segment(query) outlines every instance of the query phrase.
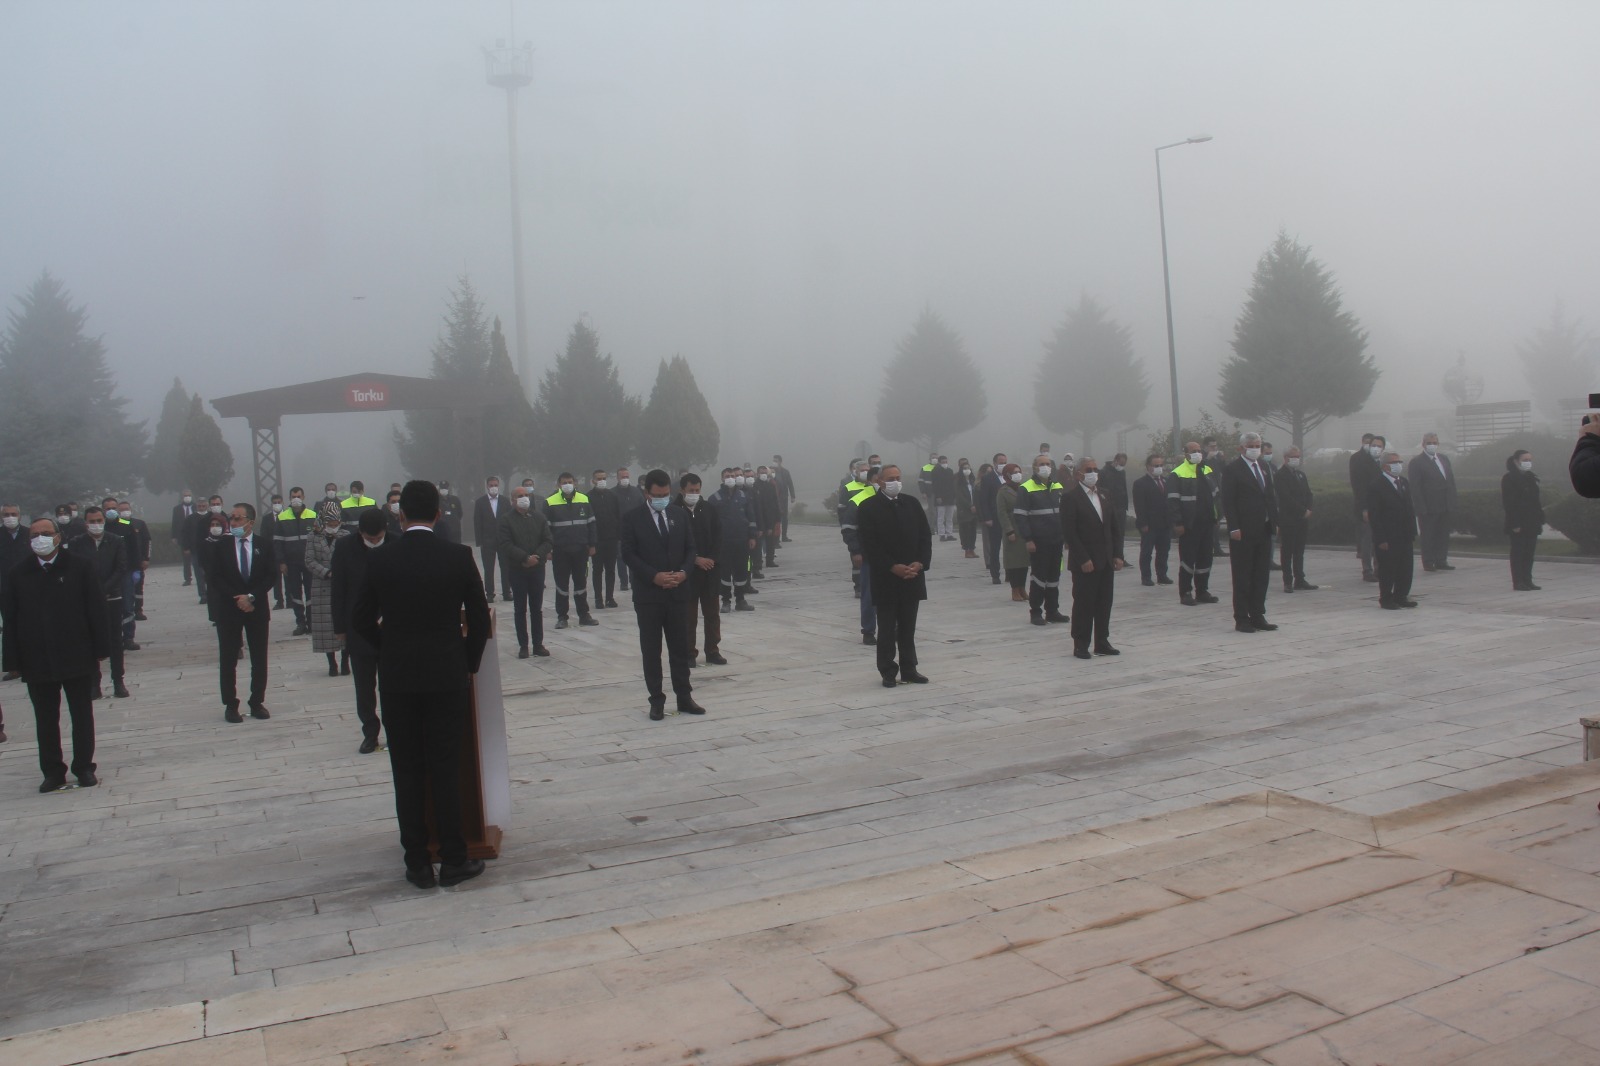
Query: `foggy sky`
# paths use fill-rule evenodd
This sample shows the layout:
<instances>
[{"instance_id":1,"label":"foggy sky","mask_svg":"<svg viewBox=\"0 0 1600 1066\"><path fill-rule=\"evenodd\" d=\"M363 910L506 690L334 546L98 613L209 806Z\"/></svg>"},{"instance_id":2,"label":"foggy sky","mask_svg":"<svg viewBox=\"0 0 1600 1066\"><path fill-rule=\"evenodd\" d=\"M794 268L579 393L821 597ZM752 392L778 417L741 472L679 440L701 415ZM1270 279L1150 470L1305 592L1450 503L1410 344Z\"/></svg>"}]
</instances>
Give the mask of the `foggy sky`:
<instances>
[{"instance_id":1,"label":"foggy sky","mask_svg":"<svg viewBox=\"0 0 1600 1066\"><path fill-rule=\"evenodd\" d=\"M989 422L951 445L974 458L1035 443L1029 384L1045 338L1084 291L1129 326L1153 387L1144 421L1164 425L1169 407L1153 147L1202 133L1217 139L1162 154L1184 413L1216 405L1216 374L1257 259L1282 227L1331 267L1384 372L1370 411L1446 407L1437 382L1460 350L1488 381L1487 400L1529 395L1512 351L1559 301L1591 325L1600 320L1594 187L1600 167L1594 128L1600 7L1591 3L754 2L519 2L514 35L535 45L535 78L519 105L530 344L535 383L585 312L632 392L648 394L659 359L685 354L740 460L782 451L819 485L837 476L857 437L879 442L873 414L884 362L924 305L956 327L988 376ZM513 338L504 94L485 85L481 48L508 34L505 0L357 3L2 0L0 83L0 295L8 304L48 267L88 309L135 418L154 418L174 374L205 397L366 370L424 374L449 287L465 272ZM399 477L384 418L286 420L284 450L292 479ZM335 443L360 470L295 470L296 447L315 436ZM224 421L242 478L250 469L243 422Z\"/></svg>"}]
</instances>

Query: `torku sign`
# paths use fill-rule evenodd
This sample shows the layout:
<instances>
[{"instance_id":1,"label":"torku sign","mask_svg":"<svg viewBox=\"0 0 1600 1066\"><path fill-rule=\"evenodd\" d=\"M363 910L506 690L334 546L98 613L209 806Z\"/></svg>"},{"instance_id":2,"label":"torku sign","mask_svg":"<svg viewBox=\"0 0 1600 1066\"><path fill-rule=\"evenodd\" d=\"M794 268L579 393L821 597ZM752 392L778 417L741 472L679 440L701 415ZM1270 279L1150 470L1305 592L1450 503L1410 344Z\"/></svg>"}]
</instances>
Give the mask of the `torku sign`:
<instances>
[{"instance_id":1,"label":"torku sign","mask_svg":"<svg viewBox=\"0 0 1600 1066\"><path fill-rule=\"evenodd\" d=\"M346 405L353 409L382 409L389 407L389 396L387 388L384 384L371 381L357 381L348 385L345 392Z\"/></svg>"}]
</instances>

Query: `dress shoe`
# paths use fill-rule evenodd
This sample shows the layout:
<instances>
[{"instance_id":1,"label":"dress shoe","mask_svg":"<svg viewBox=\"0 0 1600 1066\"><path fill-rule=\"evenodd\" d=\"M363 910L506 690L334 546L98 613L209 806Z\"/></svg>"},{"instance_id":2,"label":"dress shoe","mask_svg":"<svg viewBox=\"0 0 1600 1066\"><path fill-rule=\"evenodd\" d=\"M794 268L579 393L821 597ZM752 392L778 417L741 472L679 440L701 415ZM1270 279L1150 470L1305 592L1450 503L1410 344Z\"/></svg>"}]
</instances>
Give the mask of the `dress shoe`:
<instances>
[{"instance_id":1,"label":"dress shoe","mask_svg":"<svg viewBox=\"0 0 1600 1066\"><path fill-rule=\"evenodd\" d=\"M618 604L616 600L608 597L605 602L605 606L608 608L618 608Z\"/></svg>"},{"instance_id":2,"label":"dress shoe","mask_svg":"<svg viewBox=\"0 0 1600 1066\"><path fill-rule=\"evenodd\" d=\"M140 610L135 613L134 619L141 622L148 621L148 618L142 610ZM279 605L279 606L281 610L281 605Z\"/></svg>"},{"instance_id":3,"label":"dress shoe","mask_svg":"<svg viewBox=\"0 0 1600 1066\"><path fill-rule=\"evenodd\" d=\"M977 552L972 550L967 550L964 554L964 558L977 558L978 556Z\"/></svg>"},{"instance_id":4,"label":"dress shoe","mask_svg":"<svg viewBox=\"0 0 1600 1066\"><path fill-rule=\"evenodd\" d=\"M735 610L739 612L752 612L755 610L754 606L742 600L741 600L736 603Z\"/></svg>"},{"instance_id":5,"label":"dress shoe","mask_svg":"<svg viewBox=\"0 0 1600 1066\"><path fill-rule=\"evenodd\" d=\"M292 632L292 636L301 636L306 634L310 631L308 628L298 622Z\"/></svg>"},{"instance_id":6,"label":"dress shoe","mask_svg":"<svg viewBox=\"0 0 1600 1066\"><path fill-rule=\"evenodd\" d=\"M8 739L3 726L0 726L0 743L5 743Z\"/></svg>"},{"instance_id":7,"label":"dress shoe","mask_svg":"<svg viewBox=\"0 0 1600 1066\"><path fill-rule=\"evenodd\" d=\"M1045 617L1046 623L1059 624L1070 622L1070 616L1057 612L1048 612Z\"/></svg>"},{"instance_id":8,"label":"dress shoe","mask_svg":"<svg viewBox=\"0 0 1600 1066\"><path fill-rule=\"evenodd\" d=\"M529 657L530 652L528 646L519 646L517 653L517 659L525 659Z\"/></svg>"},{"instance_id":9,"label":"dress shoe","mask_svg":"<svg viewBox=\"0 0 1600 1066\"><path fill-rule=\"evenodd\" d=\"M1398 601L1400 607L1405 608L1414 608L1419 606L1418 601L1410 599L1406 599Z\"/></svg>"},{"instance_id":10,"label":"dress shoe","mask_svg":"<svg viewBox=\"0 0 1600 1066\"><path fill-rule=\"evenodd\" d=\"M580 626L598 626L599 624L597 620L591 615L587 615L583 616L580 616L579 621Z\"/></svg>"},{"instance_id":11,"label":"dress shoe","mask_svg":"<svg viewBox=\"0 0 1600 1066\"><path fill-rule=\"evenodd\" d=\"M1381 602L1380 607L1387 610L1397 610L1401 609L1400 604L1396 602Z\"/></svg>"},{"instance_id":12,"label":"dress shoe","mask_svg":"<svg viewBox=\"0 0 1600 1066\"><path fill-rule=\"evenodd\" d=\"M1154 579L1147 577L1141 579L1142 586L1154 587L1155 583Z\"/></svg>"},{"instance_id":13,"label":"dress shoe","mask_svg":"<svg viewBox=\"0 0 1600 1066\"><path fill-rule=\"evenodd\" d=\"M1296 590L1307 591L1312 591L1316 590L1320 587L1303 579L1297 579L1293 586Z\"/></svg>"},{"instance_id":14,"label":"dress shoe","mask_svg":"<svg viewBox=\"0 0 1600 1066\"><path fill-rule=\"evenodd\" d=\"M1270 623L1265 618L1251 619L1251 623L1258 631L1275 631L1280 627L1276 624Z\"/></svg>"},{"instance_id":15,"label":"dress shoe","mask_svg":"<svg viewBox=\"0 0 1600 1066\"><path fill-rule=\"evenodd\" d=\"M1088 648L1084 646L1076 646L1074 649L1074 656L1078 658L1087 660L1093 658Z\"/></svg>"},{"instance_id":16,"label":"dress shoe","mask_svg":"<svg viewBox=\"0 0 1600 1066\"><path fill-rule=\"evenodd\" d=\"M364 738L358 750L360 754L366 755L371 754L378 750L379 744L376 737Z\"/></svg>"},{"instance_id":17,"label":"dress shoe","mask_svg":"<svg viewBox=\"0 0 1600 1066\"><path fill-rule=\"evenodd\" d=\"M1529 583L1524 586L1524 590L1529 591L1540 591L1542 587L1535 584Z\"/></svg>"},{"instance_id":18,"label":"dress shoe","mask_svg":"<svg viewBox=\"0 0 1600 1066\"><path fill-rule=\"evenodd\" d=\"M123 682L119 681L114 683L114 697L126 699L131 697L129 691Z\"/></svg>"},{"instance_id":19,"label":"dress shoe","mask_svg":"<svg viewBox=\"0 0 1600 1066\"><path fill-rule=\"evenodd\" d=\"M336 663L329 663L328 668L328 676L333 677L339 677L339 672L338 667Z\"/></svg>"},{"instance_id":20,"label":"dress shoe","mask_svg":"<svg viewBox=\"0 0 1600 1066\"><path fill-rule=\"evenodd\" d=\"M902 670L901 679L906 682L916 684L925 684L929 682L929 678L912 669L908 671Z\"/></svg>"},{"instance_id":21,"label":"dress shoe","mask_svg":"<svg viewBox=\"0 0 1600 1066\"><path fill-rule=\"evenodd\" d=\"M732 606L730 602L725 600L721 603L720 613L726 614L732 612Z\"/></svg>"},{"instance_id":22,"label":"dress shoe","mask_svg":"<svg viewBox=\"0 0 1600 1066\"><path fill-rule=\"evenodd\" d=\"M413 869L408 868L405 875L407 881L420 889L433 889L438 883L431 864L423 868Z\"/></svg>"},{"instance_id":23,"label":"dress shoe","mask_svg":"<svg viewBox=\"0 0 1600 1066\"><path fill-rule=\"evenodd\" d=\"M895 688L898 683L897 679L894 677L887 676L882 679L883 688Z\"/></svg>"},{"instance_id":24,"label":"dress shoe","mask_svg":"<svg viewBox=\"0 0 1600 1066\"><path fill-rule=\"evenodd\" d=\"M659 721L664 720L665 714L663 705L652 703L649 708L648 716L651 721Z\"/></svg>"},{"instance_id":25,"label":"dress shoe","mask_svg":"<svg viewBox=\"0 0 1600 1066\"><path fill-rule=\"evenodd\" d=\"M257 719L264 720L270 718L270 713L266 707L260 703L251 702L249 705L250 712L252 717Z\"/></svg>"},{"instance_id":26,"label":"dress shoe","mask_svg":"<svg viewBox=\"0 0 1600 1066\"><path fill-rule=\"evenodd\" d=\"M339 672L341 676L350 676L351 670L347 656L341 658Z\"/></svg>"},{"instance_id":27,"label":"dress shoe","mask_svg":"<svg viewBox=\"0 0 1600 1066\"><path fill-rule=\"evenodd\" d=\"M778 568L780 564L773 559L768 558L766 565L769 568Z\"/></svg>"},{"instance_id":28,"label":"dress shoe","mask_svg":"<svg viewBox=\"0 0 1600 1066\"><path fill-rule=\"evenodd\" d=\"M1159 576L1157 579L1157 584L1162 585L1170 585L1174 584L1173 580L1169 577L1165 576Z\"/></svg>"},{"instance_id":29,"label":"dress shoe","mask_svg":"<svg viewBox=\"0 0 1600 1066\"><path fill-rule=\"evenodd\" d=\"M1454 565L1446 563L1440 563L1436 565L1436 569L1442 571L1452 571L1456 569Z\"/></svg>"},{"instance_id":30,"label":"dress shoe","mask_svg":"<svg viewBox=\"0 0 1600 1066\"><path fill-rule=\"evenodd\" d=\"M1434 572L1439 568L1435 566L1428 564L1424 564L1422 568L1425 572Z\"/></svg>"},{"instance_id":31,"label":"dress shoe","mask_svg":"<svg viewBox=\"0 0 1600 1066\"><path fill-rule=\"evenodd\" d=\"M66 782L64 777L60 778L51 777L44 780L39 787L38 791L42 794L57 791L65 788Z\"/></svg>"},{"instance_id":32,"label":"dress shoe","mask_svg":"<svg viewBox=\"0 0 1600 1066\"><path fill-rule=\"evenodd\" d=\"M192 585L192 580L186 580L182 582L182 587L188 587Z\"/></svg>"},{"instance_id":33,"label":"dress shoe","mask_svg":"<svg viewBox=\"0 0 1600 1066\"><path fill-rule=\"evenodd\" d=\"M877 638L875 633L864 633L862 637L862 644L868 646L876 646L877 642Z\"/></svg>"},{"instance_id":34,"label":"dress shoe","mask_svg":"<svg viewBox=\"0 0 1600 1066\"><path fill-rule=\"evenodd\" d=\"M691 715L705 715L706 709L691 699L680 699L677 704L677 713Z\"/></svg>"},{"instance_id":35,"label":"dress shoe","mask_svg":"<svg viewBox=\"0 0 1600 1066\"><path fill-rule=\"evenodd\" d=\"M1116 656L1121 654L1120 650L1106 643L1095 646L1093 650L1095 655L1110 656Z\"/></svg>"},{"instance_id":36,"label":"dress shoe","mask_svg":"<svg viewBox=\"0 0 1600 1066\"><path fill-rule=\"evenodd\" d=\"M99 782L97 777L91 769L90 771L85 771L76 775L77 786L80 788L88 788L97 786Z\"/></svg>"},{"instance_id":37,"label":"dress shoe","mask_svg":"<svg viewBox=\"0 0 1600 1066\"><path fill-rule=\"evenodd\" d=\"M495 593L489 591L486 595L486 603L494 603L496 599Z\"/></svg>"},{"instance_id":38,"label":"dress shoe","mask_svg":"<svg viewBox=\"0 0 1600 1066\"><path fill-rule=\"evenodd\" d=\"M1370 583L1377 583L1379 579L1375 573L1368 573L1363 575L1363 580Z\"/></svg>"},{"instance_id":39,"label":"dress shoe","mask_svg":"<svg viewBox=\"0 0 1600 1066\"><path fill-rule=\"evenodd\" d=\"M540 657L549 657L551 652L542 644L537 644L532 646L532 655Z\"/></svg>"},{"instance_id":40,"label":"dress shoe","mask_svg":"<svg viewBox=\"0 0 1600 1066\"><path fill-rule=\"evenodd\" d=\"M3 674L5 675L0 675L0 681L8 681L20 679L20 672L16 671L8 671Z\"/></svg>"},{"instance_id":41,"label":"dress shoe","mask_svg":"<svg viewBox=\"0 0 1600 1066\"><path fill-rule=\"evenodd\" d=\"M1030 624L1038 626L1043 626L1047 624L1043 616L1040 612L1030 610Z\"/></svg>"},{"instance_id":42,"label":"dress shoe","mask_svg":"<svg viewBox=\"0 0 1600 1066\"><path fill-rule=\"evenodd\" d=\"M1248 622L1236 622L1236 631L1243 633L1252 633L1256 632L1256 627Z\"/></svg>"},{"instance_id":43,"label":"dress shoe","mask_svg":"<svg viewBox=\"0 0 1600 1066\"><path fill-rule=\"evenodd\" d=\"M997 574L991 574L991 584L996 585L1002 584L1002 578Z\"/></svg>"},{"instance_id":44,"label":"dress shoe","mask_svg":"<svg viewBox=\"0 0 1600 1066\"><path fill-rule=\"evenodd\" d=\"M225 721L232 723L242 723L243 719L239 711L239 706L237 702L225 705Z\"/></svg>"},{"instance_id":45,"label":"dress shoe","mask_svg":"<svg viewBox=\"0 0 1600 1066\"><path fill-rule=\"evenodd\" d=\"M1180 596L1181 605L1192 606L1199 604L1194 595L1184 594Z\"/></svg>"},{"instance_id":46,"label":"dress shoe","mask_svg":"<svg viewBox=\"0 0 1600 1066\"><path fill-rule=\"evenodd\" d=\"M93 702L94 701L104 700L104 695L103 688L97 686L92 697Z\"/></svg>"},{"instance_id":47,"label":"dress shoe","mask_svg":"<svg viewBox=\"0 0 1600 1066\"><path fill-rule=\"evenodd\" d=\"M142 650L140 645L134 641L130 640L125 640L123 644L124 651L137 651Z\"/></svg>"},{"instance_id":48,"label":"dress shoe","mask_svg":"<svg viewBox=\"0 0 1600 1066\"><path fill-rule=\"evenodd\" d=\"M1292 594L1295 590L1291 584L1285 583L1283 587L1283 592Z\"/></svg>"},{"instance_id":49,"label":"dress shoe","mask_svg":"<svg viewBox=\"0 0 1600 1066\"><path fill-rule=\"evenodd\" d=\"M1196 598L1199 603L1206 604L1212 604L1220 602L1218 597L1207 592L1196 593Z\"/></svg>"},{"instance_id":50,"label":"dress shoe","mask_svg":"<svg viewBox=\"0 0 1600 1066\"><path fill-rule=\"evenodd\" d=\"M708 652L706 655L706 664L713 665L725 666L729 662L719 653L714 653Z\"/></svg>"},{"instance_id":51,"label":"dress shoe","mask_svg":"<svg viewBox=\"0 0 1600 1066\"><path fill-rule=\"evenodd\" d=\"M569 621L565 618L558 618L554 626L555 629L560 630L565 629L569 627Z\"/></svg>"}]
</instances>

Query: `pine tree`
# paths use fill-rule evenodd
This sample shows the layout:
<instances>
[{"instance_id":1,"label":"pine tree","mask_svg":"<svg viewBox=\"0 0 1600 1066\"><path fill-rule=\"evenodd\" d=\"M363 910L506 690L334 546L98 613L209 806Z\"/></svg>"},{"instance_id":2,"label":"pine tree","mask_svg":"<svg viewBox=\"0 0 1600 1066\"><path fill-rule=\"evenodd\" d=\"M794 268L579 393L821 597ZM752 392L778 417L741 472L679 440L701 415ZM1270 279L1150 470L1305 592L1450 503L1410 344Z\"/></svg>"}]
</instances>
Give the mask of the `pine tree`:
<instances>
[{"instance_id":1,"label":"pine tree","mask_svg":"<svg viewBox=\"0 0 1600 1066\"><path fill-rule=\"evenodd\" d=\"M1553 308L1547 324L1538 328L1530 339L1516 348L1539 410L1557 420L1567 419L1586 406L1586 393L1592 391L1597 343L1595 337L1583 328L1581 322L1567 318L1559 301Z\"/></svg>"},{"instance_id":2,"label":"pine tree","mask_svg":"<svg viewBox=\"0 0 1600 1066\"><path fill-rule=\"evenodd\" d=\"M877 428L888 440L916 444L921 452L937 452L942 443L982 423L986 410L986 394L981 376L965 350L961 337L930 310L923 310L908 334L897 345L895 357L889 362L877 407Z\"/></svg>"},{"instance_id":3,"label":"pine tree","mask_svg":"<svg viewBox=\"0 0 1600 1066\"><path fill-rule=\"evenodd\" d=\"M87 311L73 305L62 283L44 271L10 314L7 328L0 340L0 456L0 497L31 512L48 510L57 502L131 488L143 466L149 446L143 422L131 423L124 412L126 400L117 396L115 379L106 363L104 343L85 334Z\"/></svg>"},{"instance_id":4,"label":"pine tree","mask_svg":"<svg viewBox=\"0 0 1600 1066\"><path fill-rule=\"evenodd\" d=\"M405 431L396 430L395 436L403 467L413 476L437 479L447 476L462 485L477 482L478 474L468 468L478 460L471 436L453 412L446 410L420 410L405 413ZM468 276L461 277L452 293L443 322L443 329L433 345L430 377L474 386L485 383L492 353L490 325Z\"/></svg>"},{"instance_id":5,"label":"pine tree","mask_svg":"<svg viewBox=\"0 0 1600 1066\"><path fill-rule=\"evenodd\" d=\"M580 319L570 332L566 349L540 383L534 409L535 460L542 473L551 474L567 471L577 474L598 468L613 469L632 460L641 408L639 398L626 395L610 355L600 355L598 334Z\"/></svg>"},{"instance_id":6,"label":"pine tree","mask_svg":"<svg viewBox=\"0 0 1600 1066\"><path fill-rule=\"evenodd\" d=\"M642 461L659 463L672 473L712 462L716 459L720 442L719 429L699 388L687 360L675 354L670 361L662 360L650 399L639 419L637 454Z\"/></svg>"},{"instance_id":7,"label":"pine tree","mask_svg":"<svg viewBox=\"0 0 1600 1066\"><path fill-rule=\"evenodd\" d=\"M1034 407L1042 425L1054 433L1075 432L1082 436L1082 455L1092 455L1095 436L1117 426L1135 423L1144 408L1151 388L1145 378L1142 364L1133 354L1130 329L1110 317L1104 307L1084 294L1077 307L1068 313L1046 346L1035 377Z\"/></svg>"},{"instance_id":8,"label":"pine tree","mask_svg":"<svg viewBox=\"0 0 1600 1066\"><path fill-rule=\"evenodd\" d=\"M190 413L190 397L179 379L175 379L164 399L152 446L146 461L143 480L146 488L155 493L181 490L185 485L180 471L179 456L182 435Z\"/></svg>"},{"instance_id":9,"label":"pine tree","mask_svg":"<svg viewBox=\"0 0 1600 1066\"><path fill-rule=\"evenodd\" d=\"M531 461L533 411L511 362L500 319L495 317L490 339L491 353L485 375L486 383L492 394L505 397L505 404L485 410L483 425L483 452L485 473L498 472L508 476L526 469Z\"/></svg>"},{"instance_id":10,"label":"pine tree","mask_svg":"<svg viewBox=\"0 0 1600 1066\"><path fill-rule=\"evenodd\" d=\"M218 493L231 482L234 472L232 453L224 438L219 424L204 408L201 397L197 394L192 397L179 445L179 468L183 485L194 490L198 498Z\"/></svg>"},{"instance_id":11,"label":"pine tree","mask_svg":"<svg viewBox=\"0 0 1600 1066\"><path fill-rule=\"evenodd\" d=\"M1303 449L1305 434L1330 417L1344 417L1362 409L1381 372L1366 353L1367 335L1355 317L1344 309L1331 273L1302 245L1281 232L1272 246L1259 260L1250 292L1235 328L1234 354L1223 367L1219 400L1224 411L1234 417L1266 423L1288 431L1295 446Z\"/></svg>"}]
</instances>

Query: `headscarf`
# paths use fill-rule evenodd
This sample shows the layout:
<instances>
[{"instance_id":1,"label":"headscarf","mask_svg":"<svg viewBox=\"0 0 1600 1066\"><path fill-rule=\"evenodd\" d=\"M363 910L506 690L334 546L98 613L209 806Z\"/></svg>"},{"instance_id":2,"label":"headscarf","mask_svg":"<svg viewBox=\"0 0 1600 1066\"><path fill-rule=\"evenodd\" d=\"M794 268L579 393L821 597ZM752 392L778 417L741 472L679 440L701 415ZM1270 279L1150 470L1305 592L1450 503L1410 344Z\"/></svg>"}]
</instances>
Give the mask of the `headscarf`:
<instances>
[{"instance_id":1,"label":"headscarf","mask_svg":"<svg viewBox=\"0 0 1600 1066\"><path fill-rule=\"evenodd\" d=\"M329 523L342 524L342 509L339 503L335 501L325 501L319 506L318 513L319 525L325 530Z\"/></svg>"}]
</instances>

